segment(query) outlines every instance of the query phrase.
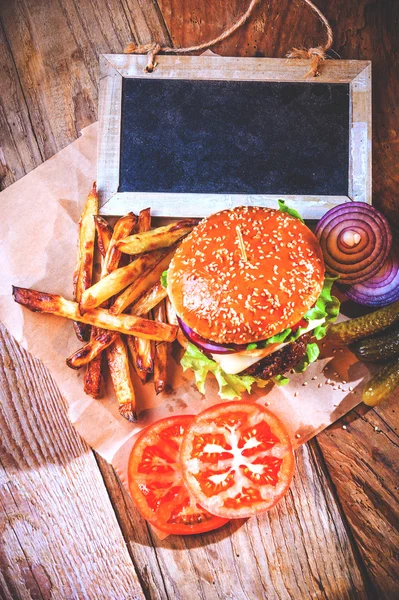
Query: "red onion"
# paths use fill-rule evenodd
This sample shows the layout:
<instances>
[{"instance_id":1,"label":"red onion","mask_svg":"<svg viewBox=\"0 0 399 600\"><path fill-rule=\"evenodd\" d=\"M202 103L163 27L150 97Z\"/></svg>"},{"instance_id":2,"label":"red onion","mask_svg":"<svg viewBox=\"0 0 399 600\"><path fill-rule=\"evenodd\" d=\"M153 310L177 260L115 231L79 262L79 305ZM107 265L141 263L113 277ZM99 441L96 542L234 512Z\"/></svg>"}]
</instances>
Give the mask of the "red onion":
<instances>
[{"instance_id":1,"label":"red onion","mask_svg":"<svg viewBox=\"0 0 399 600\"><path fill-rule=\"evenodd\" d=\"M360 304L375 307L383 307L399 299L399 244L394 244L388 257L384 264L373 277L364 282L355 284L351 286L340 286L343 292L352 300Z\"/></svg>"},{"instance_id":2,"label":"red onion","mask_svg":"<svg viewBox=\"0 0 399 600\"><path fill-rule=\"evenodd\" d=\"M335 207L327 212L318 223L315 233L323 252L326 269L329 273L339 276L339 282L345 284L356 284L367 280L374 276L382 266L387 258L392 244L392 235L386 218L372 206L362 202L349 202Z\"/></svg>"},{"instance_id":3,"label":"red onion","mask_svg":"<svg viewBox=\"0 0 399 600\"><path fill-rule=\"evenodd\" d=\"M178 317L179 324L183 333L189 341L199 348L199 349L208 354L212 353L215 354L229 354L241 351L246 350L248 344L232 344L226 345L217 343L203 338L187 325Z\"/></svg>"}]
</instances>

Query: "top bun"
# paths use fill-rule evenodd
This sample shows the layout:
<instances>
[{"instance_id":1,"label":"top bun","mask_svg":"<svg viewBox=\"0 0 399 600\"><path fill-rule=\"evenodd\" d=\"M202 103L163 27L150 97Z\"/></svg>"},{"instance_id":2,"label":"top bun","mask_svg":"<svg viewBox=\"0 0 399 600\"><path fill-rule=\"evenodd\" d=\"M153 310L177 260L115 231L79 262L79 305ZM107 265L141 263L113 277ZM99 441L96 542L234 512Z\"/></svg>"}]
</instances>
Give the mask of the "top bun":
<instances>
[{"instance_id":1,"label":"top bun","mask_svg":"<svg viewBox=\"0 0 399 600\"><path fill-rule=\"evenodd\" d=\"M250 206L239 207L214 214L200 222L178 248L171 262L168 272L168 295L179 317L201 337L223 344L244 344L266 339L296 324L313 305L321 293L324 279L324 264L321 249L315 236L300 220L278 210ZM240 232L248 260L243 259L239 238Z\"/></svg>"}]
</instances>

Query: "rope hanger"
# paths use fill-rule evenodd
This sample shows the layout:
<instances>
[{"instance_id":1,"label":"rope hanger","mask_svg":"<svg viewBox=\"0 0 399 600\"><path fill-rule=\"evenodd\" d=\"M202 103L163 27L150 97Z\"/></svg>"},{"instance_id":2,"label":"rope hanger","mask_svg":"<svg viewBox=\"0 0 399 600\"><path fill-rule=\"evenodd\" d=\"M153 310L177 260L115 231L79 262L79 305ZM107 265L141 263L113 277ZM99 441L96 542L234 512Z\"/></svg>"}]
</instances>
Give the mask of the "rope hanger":
<instances>
[{"instance_id":1,"label":"rope hanger","mask_svg":"<svg viewBox=\"0 0 399 600\"><path fill-rule=\"evenodd\" d=\"M237 30L244 25L252 14L256 6L262 0L251 0L247 9L237 21L215 38L207 42L194 46L177 48L169 46L163 46L156 42L152 42L142 45L137 45L131 42L125 50L125 53L134 54L147 54L147 64L144 70L149 73L153 71L156 65L156 57L158 53L167 54L186 54L208 49L232 35ZM307 49L303 48L293 48L287 55L288 59L297 58L310 60L310 66L308 71L305 76L310 77L319 76L321 63L326 59L326 53L333 43L333 35L331 27L327 19L317 6L315 6L311 0L303 0L319 18L325 27L327 32L327 39L325 44Z\"/></svg>"}]
</instances>

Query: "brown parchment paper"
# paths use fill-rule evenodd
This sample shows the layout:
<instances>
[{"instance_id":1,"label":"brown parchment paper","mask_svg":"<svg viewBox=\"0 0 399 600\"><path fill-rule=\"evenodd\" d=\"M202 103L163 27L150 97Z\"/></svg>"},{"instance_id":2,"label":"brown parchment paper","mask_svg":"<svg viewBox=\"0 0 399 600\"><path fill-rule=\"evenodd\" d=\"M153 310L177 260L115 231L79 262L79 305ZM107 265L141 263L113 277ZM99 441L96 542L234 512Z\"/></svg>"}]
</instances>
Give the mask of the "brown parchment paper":
<instances>
[{"instance_id":1,"label":"brown parchment paper","mask_svg":"<svg viewBox=\"0 0 399 600\"><path fill-rule=\"evenodd\" d=\"M11 293L11 284L61 294L70 299L72 292L72 277L76 256L77 224L87 194L96 176L97 123L84 129L80 138L0 194L2 217L0 221L1 241L0 318L14 337L28 350L48 367L67 403L70 420L84 439L115 467L122 480L126 483L128 457L136 434L146 425L162 417L182 413L196 413L210 405L219 402L214 382L209 380L205 398L196 390L191 376L183 373L175 360L171 359L170 372L173 390L170 394L155 396L151 382L144 386L134 379L140 423L132 425L119 415L111 387L108 383L102 400L94 400L84 394L82 382L83 371L73 371L66 366L65 358L81 345L75 336L72 323L62 318L33 313L14 303ZM302 375L292 375L290 384L284 387L270 386L253 394L261 404L266 404L287 424L296 445L303 443L343 415L360 402L362 388L369 375L368 368L355 360L352 354L345 350L334 349L325 344L321 346L322 358Z\"/></svg>"}]
</instances>

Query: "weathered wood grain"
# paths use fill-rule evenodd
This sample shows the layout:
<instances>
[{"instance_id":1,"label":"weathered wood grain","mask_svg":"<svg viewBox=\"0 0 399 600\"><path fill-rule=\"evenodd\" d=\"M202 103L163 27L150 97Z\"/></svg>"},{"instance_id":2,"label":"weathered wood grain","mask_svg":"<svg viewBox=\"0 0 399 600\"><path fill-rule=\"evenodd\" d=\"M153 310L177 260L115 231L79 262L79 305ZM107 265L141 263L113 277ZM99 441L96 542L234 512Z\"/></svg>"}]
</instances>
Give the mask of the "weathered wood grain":
<instances>
[{"instance_id":1,"label":"weathered wood grain","mask_svg":"<svg viewBox=\"0 0 399 600\"><path fill-rule=\"evenodd\" d=\"M0 190L6 187L40 164L43 160L29 118L29 113L10 50L0 22L0 129L1 133L0 140Z\"/></svg>"},{"instance_id":2,"label":"weathered wood grain","mask_svg":"<svg viewBox=\"0 0 399 600\"><path fill-rule=\"evenodd\" d=\"M399 413L398 406L399 392L388 402L373 410L363 405L359 406L338 423L321 433L317 439L336 489L347 519L352 529L361 554L380 597L387 598L399 597L399 574L397 566L399 541L399 517L398 494L399 470L399 446L398 441ZM377 551L380 547L382 554Z\"/></svg>"},{"instance_id":3,"label":"weathered wood grain","mask_svg":"<svg viewBox=\"0 0 399 600\"><path fill-rule=\"evenodd\" d=\"M296 599L312 597L337 600L372 598L370 587L366 587L367 580L346 532L342 516L335 500L330 480L317 445L312 442L297 451L294 483L289 493L274 510L256 518L231 522L220 530L199 536L170 537L160 542L134 508L130 499L111 468L100 458L99 463L134 564L141 575L141 583L148 598L159 600L163 598L182 600L200 598L209 600L231 598L235 600L263 599L267 600Z\"/></svg>"},{"instance_id":4,"label":"weathered wood grain","mask_svg":"<svg viewBox=\"0 0 399 600\"><path fill-rule=\"evenodd\" d=\"M2 139L0 161L8 165L0 174L7 175L9 169L16 172L12 178L9 174L4 182L9 184L77 138L82 129L97 119L98 61L99 54L121 52L131 40L144 43L153 37L155 27L163 43L169 43L168 35L156 1L130 0L110 0L105 3L94 0L75 1L69 0L11 0L6 2L0 2L0 18L5 37L0 65L4 62L5 76L0 85L7 115L8 129L16 110L13 106L18 100L21 86L26 103L17 118L30 121L30 127L21 127L22 131L26 131L21 150L26 146L25 154L31 154L34 159L29 162L25 155L23 161L18 157L21 135L17 129ZM16 71L10 75L14 63ZM7 134L6 122L2 128Z\"/></svg>"},{"instance_id":5,"label":"weathered wood grain","mask_svg":"<svg viewBox=\"0 0 399 600\"><path fill-rule=\"evenodd\" d=\"M274 512L239 527L230 525L229 535L215 543L222 532L194 538L157 541L132 506L110 466L99 463L137 574L129 562L92 457L66 421L60 396L43 368L9 340L0 352L0 390L4 398L0 413L2 430L0 494L2 508L0 554L0 596L7 598L131 598L140 591L139 579L147 598L307 598L396 598L395 559L397 502L395 464L397 415L390 404L368 412L354 411L347 418L347 430L340 429L342 422L322 434L298 455L298 472L292 492ZM0 16L4 29L1 64L6 75L0 82L1 159L14 174L8 173L3 181L7 185L77 136L81 127L96 119L97 53L120 51L131 38L143 43L153 39L167 42L168 33L155 0L78 0L12 0L0 3ZM396 72L399 39L397 35L399 5L395 0L317 1L335 29L334 49L341 57L373 60L374 115L374 202L398 225L397 166L399 158L397 104L399 83ZM214 50L220 54L231 55L283 57L293 45L317 45L324 34L322 26L300 1L274 2L263 0L248 25ZM201 3L191 0L158 0L174 44L188 45L215 36L247 7L247 0ZM332 488L328 473L332 476L336 489ZM21 121L15 126L13 114Z\"/></svg>"},{"instance_id":6,"label":"weathered wood grain","mask_svg":"<svg viewBox=\"0 0 399 600\"><path fill-rule=\"evenodd\" d=\"M102 479L91 451L78 436L67 419L63 400L48 373L39 361L32 359L1 327L0 332L0 428L2 433L0 443L0 592L1 598L58 600L111 598L121 600L125 598L144 598L138 578L127 551Z\"/></svg>"}]
</instances>

